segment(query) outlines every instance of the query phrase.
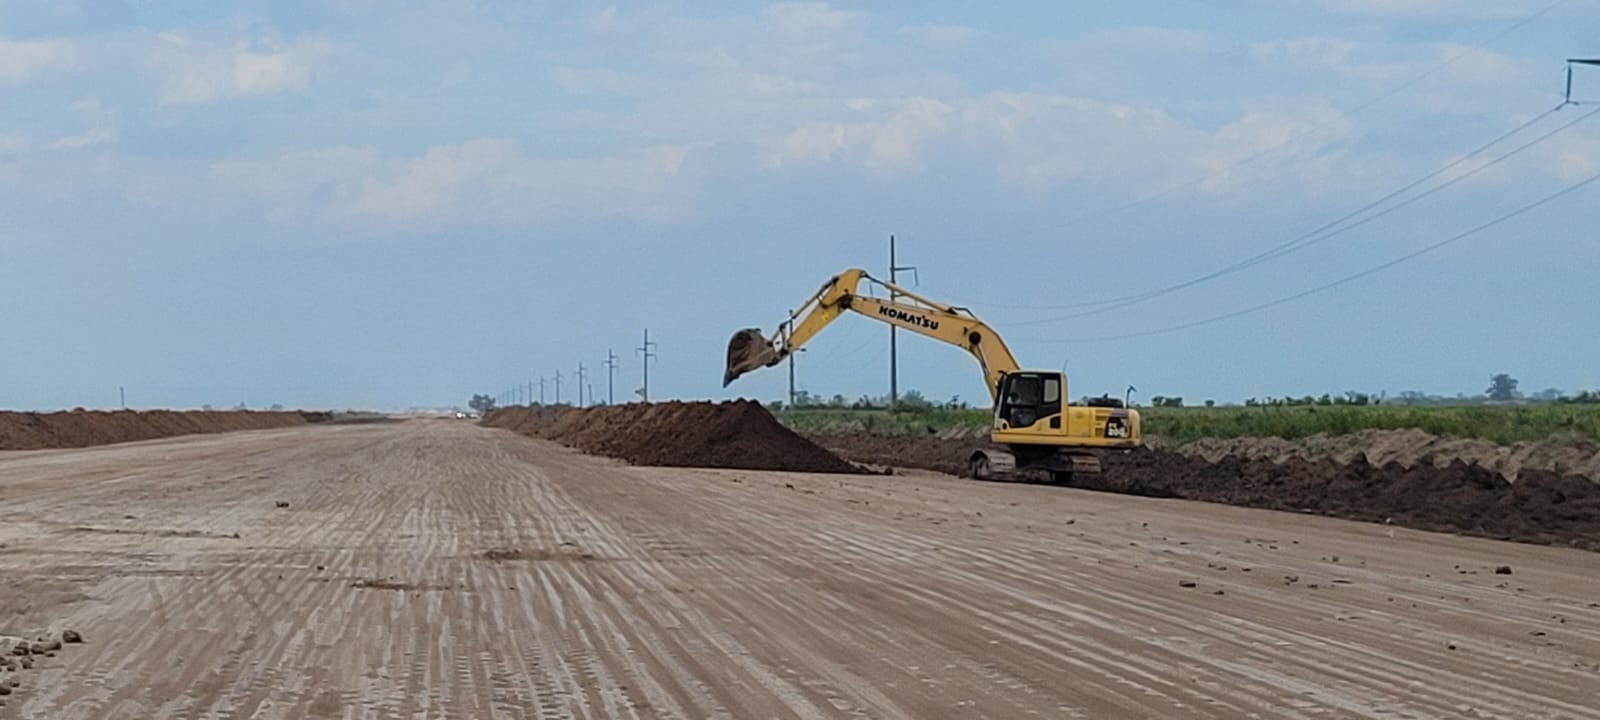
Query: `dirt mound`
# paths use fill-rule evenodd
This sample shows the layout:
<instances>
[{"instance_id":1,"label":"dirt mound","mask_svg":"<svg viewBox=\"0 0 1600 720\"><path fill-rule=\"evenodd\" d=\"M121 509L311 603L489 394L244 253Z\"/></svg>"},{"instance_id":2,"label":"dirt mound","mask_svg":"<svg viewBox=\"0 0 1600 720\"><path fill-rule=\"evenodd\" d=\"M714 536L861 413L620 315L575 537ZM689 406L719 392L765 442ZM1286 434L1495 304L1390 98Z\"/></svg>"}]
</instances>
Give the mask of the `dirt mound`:
<instances>
[{"instance_id":1,"label":"dirt mound","mask_svg":"<svg viewBox=\"0 0 1600 720\"><path fill-rule=\"evenodd\" d=\"M1215 461L1234 456L1283 462L1292 459L1313 461L1326 460L1349 463L1361 458L1380 465L1395 462L1408 467L1420 464L1446 467L1457 461L1490 469L1514 481L1526 470L1538 470L1567 475L1580 475L1600 482L1600 442L1578 436L1556 437L1504 446L1487 440L1444 437L1413 429L1399 430L1369 430L1343 435L1316 435L1297 442L1273 438L1203 439L1184 446L1182 452Z\"/></svg>"},{"instance_id":2,"label":"dirt mound","mask_svg":"<svg viewBox=\"0 0 1600 720\"><path fill-rule=\"evenodd\" d=\"M195 434L287 427L306 424L308 418L296 412L209 411L203 412L163 411L75 411L54 413L0 412L0 450L29 450L84 447Z\"/></svg>"},{"instance_id":3,"label":"dirt mound","mask_svg":"<svg viewBox=\"0 0 1600 720\"><path fill-rule=\"evenodd\" d=\"M582 409L510 408L489 413L483 424L560 442L590 453L621 459L640 466L695 467L829 473L860 473L865 471L784 427L762 405L752 400L722 402L679 402L609 406Z\"/></svg>"},{"instance_id":4,"label":"dirt mound","mask_svg":"<svg viewBox=\"0 0 1600 720\"><path fill-rule=\"evenodd\" d=\"M1103 455L1103 475L1073 480L1077 487L1126 494L1194 500L1393 524L1398 526L1544 544L1568 545L1600 551L1600 485L1585 478L1523 468L1516 483L1508 482L1493 470L1458 460L1442 466L1421 462L1408 467L1396 462L1379 465L1359 456L1344 462L1290 458L1280 463L1261 457L1225 456L1214 463L1196 455L1146 449ZM960 474L975 443L927 436L888 437L849 435L818 438L819 442L850 460Z\"/></svg>"}]
</instances>

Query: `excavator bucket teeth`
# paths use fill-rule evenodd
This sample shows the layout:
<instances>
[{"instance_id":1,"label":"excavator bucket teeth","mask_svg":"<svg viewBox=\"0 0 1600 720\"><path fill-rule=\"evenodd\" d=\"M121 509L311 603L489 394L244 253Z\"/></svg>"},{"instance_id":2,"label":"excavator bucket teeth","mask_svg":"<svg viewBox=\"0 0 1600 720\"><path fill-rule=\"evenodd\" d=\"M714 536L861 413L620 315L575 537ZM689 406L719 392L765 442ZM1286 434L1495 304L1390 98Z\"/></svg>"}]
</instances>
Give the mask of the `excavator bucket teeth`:
<instances>
[{"instance_id":1,"label":"excavator bucket teeth","mask_svg":"<svg viewBox=\"0 0 1600 720\"><path fill-rule=\"evenodd\" d=\"M724 387L745 373L764 367L776 364L781 359L770 341L763 336L759 329L751 328L738 331L730 340L727 352L727 364L724 377Z\"/></svg>"}]
</instances>

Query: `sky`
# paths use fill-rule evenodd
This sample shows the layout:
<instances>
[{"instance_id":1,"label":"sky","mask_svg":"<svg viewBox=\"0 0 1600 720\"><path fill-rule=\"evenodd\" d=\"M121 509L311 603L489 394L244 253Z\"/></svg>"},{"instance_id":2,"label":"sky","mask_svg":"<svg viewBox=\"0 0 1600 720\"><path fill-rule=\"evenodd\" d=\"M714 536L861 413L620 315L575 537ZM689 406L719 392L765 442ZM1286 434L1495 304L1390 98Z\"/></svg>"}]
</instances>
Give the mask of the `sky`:
<instances>
[{"instance_id":1,"label":"sky","mask_svg":"<svg viewBox=\"0 0 1600 720\"><path fill-rule=\"evenodd\" d=\"M835 272L858 266L885 277L890 234L912 290L971 308L1001 332L1025 367L1068 370L1072 395L1181 395L1191 402L1327 392L1481 392L1492 373L1511 372L1526 390L1600 388L1599 183L1397 266L1321 292L1225 320L1166 331L1294 295L1451 238L1600 173L1600 119L1580 122L1499 163L1487 162L1595 108L1558 106L1566 57L1600 55L1600 0L1327 0L792 2L416 0L0 0L0 408L45 409L129 406L448 407L542 379L572 401L580 363L596 398L607 398L606 354L615 352L614 396L621 402L640 388L642 332L658 343L650 374L652 399L784 398L788 374L774 367L721 387L726 339L742 327L773 328ZM887 326L848 315L823 332L796 360L797 386L817 395L882 395L888 388ZM1433 182L1457 184L1301 251L1168 294L1083 316L1084 305L1185 283L1294 239L1447 166ZM900 389L987 402L979 367L961 350L907 334L900 340ZM1577 71L1575 97L1600 99L1600 67ZM1532 120L1511 140L1463 161L1463 154Z\"/></svg>"}]
</instances>

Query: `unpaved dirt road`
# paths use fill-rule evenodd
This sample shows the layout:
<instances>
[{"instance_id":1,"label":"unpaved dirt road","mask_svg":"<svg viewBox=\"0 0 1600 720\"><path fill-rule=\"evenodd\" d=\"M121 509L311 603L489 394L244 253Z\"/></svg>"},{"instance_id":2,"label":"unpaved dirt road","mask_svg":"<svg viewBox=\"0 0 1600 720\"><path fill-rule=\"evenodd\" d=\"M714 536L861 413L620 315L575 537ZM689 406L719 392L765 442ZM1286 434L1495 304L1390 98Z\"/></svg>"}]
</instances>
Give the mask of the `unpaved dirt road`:
<instances>
[{"instance_id":1,"label":"unpaved dirt road","mask_svg":"<svg viewBox=\"0 0 1600 720\"><path fill-rule=\"evenodd\" d=\"M0 454L0 634L73 626L87 638L15 677L0 718L813 718L1600 717L1600 554L1419 533L1305 516L930 476L858 477L629 468L512 434L446 420L262 431L82 450Z\"/></svg>"}]
</instances>

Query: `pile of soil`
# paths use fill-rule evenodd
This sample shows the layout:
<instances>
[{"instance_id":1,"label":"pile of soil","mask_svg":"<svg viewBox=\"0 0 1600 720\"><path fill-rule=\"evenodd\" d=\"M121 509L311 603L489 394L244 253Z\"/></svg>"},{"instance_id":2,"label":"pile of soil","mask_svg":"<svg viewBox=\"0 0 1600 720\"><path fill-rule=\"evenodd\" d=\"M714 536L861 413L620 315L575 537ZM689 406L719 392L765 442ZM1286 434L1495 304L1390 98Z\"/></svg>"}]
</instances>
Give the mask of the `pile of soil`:
<instances>
[{"instance_id":1,"label":"pile of soil","mask_svg":"<svg viewBox=\"0 0 1600 720\"><path fill-rule=\"evenodd\" d=\"M306 424L308 419L299 412L211 411L197 412L171 411L74 411L52 413L0 412L0 450L30 450L85 447L193 434L287 427Z\"/></svg>"},{"instance_id":2,"label":"pile of soil","mask_svg":"<svg viewBox=\"0 0 1600 720\"><path fill-rule=\"evenodd\" d=\"M1073 485L1087 489L1153 497L1176 498L1385 523L1417 529L1600 550L1600 485L1586 478L1524 468L1514 484L1493 470L1457 460L1443 466L1420 462L1408 467L1397 462L1377 465L1360 456L1344 462L1290 458L1280 463L1259 457L1223 456L1215 463L1198 456L1163 450L1142 449L1102 455L1103 474L1073 479ZM818 438L819 442L850 460L960 474L975 443L927 436L887 437L856 434Z\"/></svg>"},{"instance_id":3,"label":"pile of soil","mask_svg":"<svg viewBox=\"0 0 1600 720\"><path fill-rule=\"evenodd\" d=\"M1424 464L1445 467L1457 461L1483 466L1513 480L1518 479L1524 470L1539 470L1570 475L1581 475L1600 482L1600 442L1580 436L1560 436L1505 446L1487 440L1443 437L1414 429L1398 430L1370 430L1340 435L1320 434L1297 441L1269 438L1201 439L1180 448L1186 454L1199 456L1214 462L1226 457L1258 458L1281 462L1293 459L1315 461L1328 459L1347 464L1361 458L1377 464L1396 462L1406 466Z\"/></svg>"},{"instance_id":4,"label":"pile of soil","mask_svg":"<svg viewBox=\"0 0 1600 720\"><path fill-rule=\"evenodd\" d=\"M646 466L719 468L822 473L863 473L868 472L784 427L757 401L740 400L720 403L704 402L678 402L608 406L581 409L533 408L519 407L493 411L484 418L483 424L556 441L587 452Z\"/></svg>"}]
</instances>

